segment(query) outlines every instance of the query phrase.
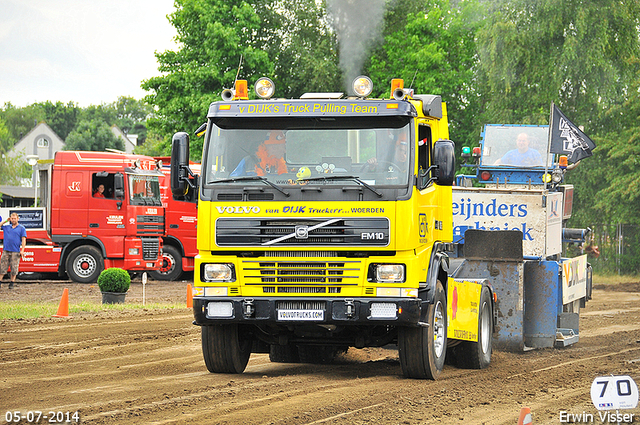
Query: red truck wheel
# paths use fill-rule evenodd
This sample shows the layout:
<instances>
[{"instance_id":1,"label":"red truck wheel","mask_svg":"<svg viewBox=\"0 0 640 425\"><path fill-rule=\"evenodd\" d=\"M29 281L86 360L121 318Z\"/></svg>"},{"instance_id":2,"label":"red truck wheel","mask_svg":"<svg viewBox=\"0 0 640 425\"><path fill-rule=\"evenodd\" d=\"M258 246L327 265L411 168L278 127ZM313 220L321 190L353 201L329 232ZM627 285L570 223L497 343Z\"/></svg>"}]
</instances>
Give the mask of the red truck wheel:
<instances>
[{"instance_id":1,"label":"red truck wheel","mask_svg":"<svg viewBox=\"0 0 640 425\"><path fill-rule=\"evenodd\" d=\"M163 261L161 269L156 271L149 271L148 273L151 278L157 280L174 281L179 279L183 273L182 266L182 256L179 251L179 250L174 247L166 244L163 248L162 261Z\"/></svg>"},{"instance_id":2,"label":"red truck wheel","mask_svg":"<svg viewBox=\"0 0 640 425\"><path fill-rule=\"evenodd\" d=\"M67 259L66 266L67 273L70 279L76 282L83 283L89 283L96 282L98 277L104 268L104 260L99 250L92 246L81 246L72 250Z\"/></svg>"}]
</instances>

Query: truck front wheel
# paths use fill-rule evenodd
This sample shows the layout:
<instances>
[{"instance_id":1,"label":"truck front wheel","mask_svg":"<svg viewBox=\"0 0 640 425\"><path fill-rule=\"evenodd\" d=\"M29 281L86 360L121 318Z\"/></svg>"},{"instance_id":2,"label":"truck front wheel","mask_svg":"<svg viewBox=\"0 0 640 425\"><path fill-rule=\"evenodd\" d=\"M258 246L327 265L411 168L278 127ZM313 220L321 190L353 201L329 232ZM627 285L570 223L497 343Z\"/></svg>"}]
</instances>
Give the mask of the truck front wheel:
<instances>
[{"instance_id":1,"label":"truck front wheel","mask_svg":"<svg viewBox=\"0 0 640 425\"><path fill-rule=\"evenodd\" d=\"M437 379L444 367L447 343L447 329L446 296L442 285L439 280L436 284L434 302L428 305L427 318L427 327L400 327L398 331L398 343L400 363L405 377L421 379Z\"/></svg>"},{"instance_id":2,"label":"truck front wheel","mask_svg":"<svg viewBox=\"0 0 640 425\"><path fill-rule=\"evenodd\" d=\"M67 259L66 266L67 273L70 279L76 282L83 283L89 283L96 282L98 277L104 268L104 260L99 250L92 246L81 246L72 250Z\"/></svg>"},{"instance_id":3,"label":"truck front wheel","mask_svg":"<svg viewBox=\"0 0 640 425\"><path fill-rule=\"evenodd\" d=\"M229 325L223 325L201 326L201 332L203 356L207 369L213 373L234 373L238 374L243 372L247 365L251 354L252 340L238 325L231 324Z\"/></svg>"},{"instance_id":4,"label":"truck front wheel","mask_svg":"<svg viewBox=\"0 0 640 425\"><path fill-rule=\"evenodd\" d=\"M148 272L151 278L157 280L174 281L179 279L182 274L182 256L178 249L170 245L163 246L162 263L161 269Z\"/></svg>"}]
</instances>

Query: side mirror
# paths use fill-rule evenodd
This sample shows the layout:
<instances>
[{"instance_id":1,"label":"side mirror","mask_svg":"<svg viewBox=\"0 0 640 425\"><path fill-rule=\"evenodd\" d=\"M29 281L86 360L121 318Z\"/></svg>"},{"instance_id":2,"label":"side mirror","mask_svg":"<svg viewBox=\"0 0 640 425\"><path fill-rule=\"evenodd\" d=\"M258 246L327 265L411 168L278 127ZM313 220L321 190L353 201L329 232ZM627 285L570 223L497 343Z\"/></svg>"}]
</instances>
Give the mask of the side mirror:
<instances>
[{"instance_id":1,"label":"side mirror","mask_svg":"<svg viewBox=\"0 0 640 425\"><path fill-rule=\"evenodd\" d=\"M114 196L116 199L120 199L124 198L124 175L121 173L116 173L114 176Z\"/></svg>"},{"instance_id":2,"label":"side mirror","mask_svg":"<svg viewBox=\"0 0 640 425\"><path fill-rule=\"evenodd\" d=\"M174 134L172 141L171 168L170 181L172 194L175 199L183 199L187 192L188 188L187 186L189 157L189 135L185 132L178 132Z\"/></svg>"},{"instance_id":3,"label":"side mirror","mask_svg":"<svg viewBox=\"0 0 640 425\"><path fill-rule=\"evenodd\" d=\"M443 186L452 186L455 180L455 147L453 141L441 139L436 141L432 153L433 163L436 167L433 174L436 184Z\"/></svg>"},{"instance_id":4,"label":"side mirror","mask_svg":"<svg viewBox=\"0 0 640 425\"><path fill-rule=\"evenodd\" d=\"M432 165L426 170L421 170L418 176L417 184L420 191L425 188L432 182L442 186L452 186L455 179L455 158L454 143L449 140L441 139L435 142L432 152Z\"/></svg>"}]
</instances>

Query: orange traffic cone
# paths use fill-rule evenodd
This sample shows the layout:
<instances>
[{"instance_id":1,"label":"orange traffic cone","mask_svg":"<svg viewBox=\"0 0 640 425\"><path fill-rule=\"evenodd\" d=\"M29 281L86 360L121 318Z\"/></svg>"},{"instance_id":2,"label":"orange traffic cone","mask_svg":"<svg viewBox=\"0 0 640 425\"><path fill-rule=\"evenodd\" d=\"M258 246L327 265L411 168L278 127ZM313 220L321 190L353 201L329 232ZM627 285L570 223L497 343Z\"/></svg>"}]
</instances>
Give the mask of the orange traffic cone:
<instances>
[{"instance_id":1,"label":"orange traffic cone","mask_svg":"<svg viewBox=\"0 0 640 425\"><path fill-rule=\"evenodd\" d=\"M51 317L68 317L69 307L68 303L68 299L69 293L68 288L65 288L58 308L57 314L56 314Z\"/></svg>"},{"instance_id":2,"label":"orange traffic cone","mask_svg":"<svg viewBox=\"0 0 640 425\"><path fill-rule=\"evenodd\" d=\"M188 284L187 287L187 300L186 305L187 303L187 308L193 308L193 296L191 284Z\"/></svg>"},{"instance_id":3,"label":"orange traffic cone","mask_svg":"<svg viewBox=\"0 0 640 425\"><path fill-rule=\"evenodd\" d=\"M530 425L534 422L532 422L531 412L530 408L524 406L521 410L520 415L518 421L518 425Z\"/></svg>"}]
</instances>

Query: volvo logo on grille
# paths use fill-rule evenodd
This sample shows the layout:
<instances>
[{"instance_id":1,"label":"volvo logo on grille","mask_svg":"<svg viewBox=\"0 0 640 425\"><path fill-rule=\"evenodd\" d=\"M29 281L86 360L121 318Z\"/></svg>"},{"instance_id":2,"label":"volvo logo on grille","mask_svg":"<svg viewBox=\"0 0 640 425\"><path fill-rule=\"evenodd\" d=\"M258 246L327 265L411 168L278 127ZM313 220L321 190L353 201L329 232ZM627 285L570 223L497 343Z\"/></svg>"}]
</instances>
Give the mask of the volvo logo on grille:
<instances>
[{"instance_id":1,"label":"volvo logo on grille","mask_svg":"<svg viewBox=\"0 0 640 425\"><path fill-rule=\"evenodd\" d=\"M298 225L300 226L295 226L295 238L298 239L307 239L309 235L308 236L308 232L309 226L305 225Z\"/></svg>"}]
</instances>

